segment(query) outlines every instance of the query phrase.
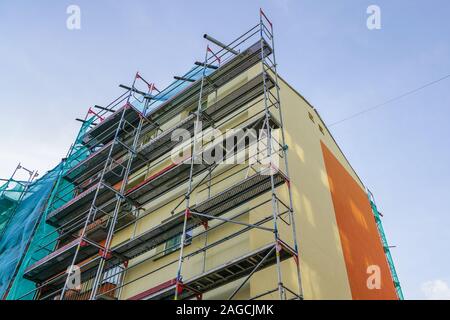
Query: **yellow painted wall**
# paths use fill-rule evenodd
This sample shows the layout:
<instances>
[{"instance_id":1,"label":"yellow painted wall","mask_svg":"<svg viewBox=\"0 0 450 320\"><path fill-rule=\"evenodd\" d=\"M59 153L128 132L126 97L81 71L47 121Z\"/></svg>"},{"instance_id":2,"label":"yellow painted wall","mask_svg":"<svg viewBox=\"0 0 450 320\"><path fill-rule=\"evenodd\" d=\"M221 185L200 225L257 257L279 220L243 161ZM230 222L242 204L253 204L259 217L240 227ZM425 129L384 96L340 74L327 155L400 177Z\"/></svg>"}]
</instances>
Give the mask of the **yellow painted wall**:
<instances>
[{"instance_id":1,"label":"yellow painted wall","mask_svg":"<svg viewBox=\"0 0 450 320\"><path fill-rule=\"evenodd\" d=\"M300 266L304 299L350 299L351 295L336 221L320 144L321 139L334 151L338 158L345 162L337 147L328 133L322 134L319 128L319 124L325 129L318 116L307 102L284 82L280 80L280 90L286 142L289 147L289 172L292 183L292 191L297 230L297 235L300 251ZM296 288L295 267L292 262L286 262L283 271L285 284L290 288ZM255 277L252 281L252 294L257 294L260 289L258 284L270 274L275 275L275 268L271 267ZM280 233L283 239L289 234L289 230L284 230ZM281 196L283 200L288 201L287 193L285 189ZM310 120L309 112L314 118L314 122ZM273 294L274 299L277 294Z\"/></svg>"}]
</instances>

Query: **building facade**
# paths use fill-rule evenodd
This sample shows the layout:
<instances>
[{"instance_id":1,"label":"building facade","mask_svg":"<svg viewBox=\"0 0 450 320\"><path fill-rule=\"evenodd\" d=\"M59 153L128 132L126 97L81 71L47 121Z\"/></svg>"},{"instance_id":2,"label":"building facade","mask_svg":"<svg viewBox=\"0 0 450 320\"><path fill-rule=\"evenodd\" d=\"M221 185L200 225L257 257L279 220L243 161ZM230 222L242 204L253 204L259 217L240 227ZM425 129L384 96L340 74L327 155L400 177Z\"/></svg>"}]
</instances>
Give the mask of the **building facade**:
<instances>
[{"instance_id":1,"label":"building facade","mask_svg":"<svg viewBox=\"0 0 450 320\"><path fill-rule=\"evenodd\" d=\"M80 148L71 150L51 197L42 222L50 227L50 232L34 238L41 243L37 256L26 268L23 277L37 286L19 298L52 299L266 299L400 299L401 292L379 219L375 204L317 112L304 98L277 74L272 24L261 11L260 23L227 46L210 39L219 49L213 50L208 46L205 59L162 92L138 74L125 94L98 112L90 110L84 121L90 128L81 138ZM138 83L144 83L149 90L138 90Z\"/></svg>"}]
</instances>

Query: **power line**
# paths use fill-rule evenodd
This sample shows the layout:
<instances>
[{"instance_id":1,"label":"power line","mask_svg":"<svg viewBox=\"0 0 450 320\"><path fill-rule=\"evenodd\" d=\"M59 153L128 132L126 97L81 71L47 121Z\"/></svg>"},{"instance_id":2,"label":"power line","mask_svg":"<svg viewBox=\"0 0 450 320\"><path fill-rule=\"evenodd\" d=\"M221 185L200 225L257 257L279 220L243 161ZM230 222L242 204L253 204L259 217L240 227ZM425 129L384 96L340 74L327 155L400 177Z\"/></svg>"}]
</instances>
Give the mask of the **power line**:
<instances>
[{"instance_id":1,"label":"power line","mask_svg":"<svg viewBox=\"0 0 450 320\"><path fill-rule=\"evenodd\" d=\"M401 99L405 97L413 94L437 83L447 79L450 78L450 74L448 74L448 75L428 83L412 90L390 99L384 102L358 112L340 120L329 125L327 127L331 127L344 122L352 119L369 112L386 105Z\"/></svg>"}]
</instances>

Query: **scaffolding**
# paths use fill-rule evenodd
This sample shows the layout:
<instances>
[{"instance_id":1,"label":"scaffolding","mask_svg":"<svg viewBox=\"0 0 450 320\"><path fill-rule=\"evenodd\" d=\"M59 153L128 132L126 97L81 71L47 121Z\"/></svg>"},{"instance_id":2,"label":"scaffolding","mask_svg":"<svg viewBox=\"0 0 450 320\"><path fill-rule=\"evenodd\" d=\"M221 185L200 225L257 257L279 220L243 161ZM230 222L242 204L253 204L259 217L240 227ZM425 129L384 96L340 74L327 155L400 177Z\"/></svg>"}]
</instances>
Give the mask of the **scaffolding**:
<instances>
[{"instance_id":1,"label":"scaffolding","mask_svg":"<svg viewBox=\"0 0 450 320\"><path fill-rule=\"evenodd\" d=\"M126 273L161 254L143 255L164 243L176 239L165 251L179 252L178 257L162 267L177 266L174 278L138 294L129 299L199 299L206 293L223 285L242 280L228 298L233 299L255 273L269 267L276 269L276 288L251 298L257 299L275 293L282 299L302 299L298 246L287 158L288 148L285 141L272 24L261 9L259 23L227 45L206 34L204 38L220 49L214 50L208 44L203 62L195 62L195 67L161 91L137 73L131 87L120 85L127 91L106 107L97 106L87 112L95 119L81 141L88 154L71 162L70 168L63 173L61 181L67 185L49 203L45 222L54 229L41 238L38 250L47 254L27 267L23 277L38 284L35 289L28 292L23 297L33 296L38 299L105 299L117 299L124 288L136 281L124 282ZM204 265L200 274L184 279L184 267L190 258L201 255L205 262L208 251L243 234L256 231L271 235L268 243L209 269ZM235 152L235 146L230 150L225 141L212 139L204 143L206 132L228 127L245 130L250 133L237 141L244 146L239 154L250 155L248 165L224 164L221 159L206 160L201 156L223 150L227 156ZM175 190L185 190L175 200L177 204L170 211L170 217L144 232L136 234L137 225L151 214L144 206L160 201L164 195ZM218 99L219 90L259 63L262 71L238 87L227 91ZM291 259L295 262L297 282L294 288L286 285L282 272L282 262ZM217 241L208 242L208 233L230 224L243 228ZM240 218L261 207L269 213L257 221L242 222ZM130 226L135 230L129 239L113 245L113 236ZM182 129L194 136L185 144L173 140L173 134ZM190 252L184 249L195 239L205 238L204 246ZM173 161L172 152L176 147L187 152L179 161ZM207 198L195 203L191 201L194 192L207 192ZM169 123L176 116L184 112L188 115L176 124ZM279 197L279 188L284 188L288 198L287 202ZM135 177L150 170L154 173L136 181ZM137 81L145 84L148 90L138 90ZM245 203L252 206L235 214ZM283 160L281 165L276 164L275 158ZM282 133L280 138L274 135L275 131ZM142 277L152 276L153 270ZM141 257L138 263L132 260Z\"/></svg>"},{"instance_id":2,"label":"scaffolding","mask_svg":"<svg viewBox=\"0 0 450 320\"><path fill-rule=\"evenodd\" d=\"M391 276L399 300L404 300L404 298L400 283L395 267L388 242L385 234L381 219L381 215L376 205L375 200L373 193L369 190L367 190L369 200L374 216L378 231L381 241L384 252L388 263Z\"/></svg>"},{"instance_id":3,"label":"scaffolding","mask_svg":"<svg viewBox=\"0 0 450 320\"><path fill-rule=\"evenodd\" d=\"M2 238L4 233L7 229L10 222L12 218L16 212L22 201L27 194L29 187L33 181L38 175L37 171L30 170L24 167L19 163L14 170L10 178L8 179L0 179L4 184L0 188L0 238ZM15 178L20 171L25 171L28 175L28 179L24 181Z\"/></svg>"}]
</instances>

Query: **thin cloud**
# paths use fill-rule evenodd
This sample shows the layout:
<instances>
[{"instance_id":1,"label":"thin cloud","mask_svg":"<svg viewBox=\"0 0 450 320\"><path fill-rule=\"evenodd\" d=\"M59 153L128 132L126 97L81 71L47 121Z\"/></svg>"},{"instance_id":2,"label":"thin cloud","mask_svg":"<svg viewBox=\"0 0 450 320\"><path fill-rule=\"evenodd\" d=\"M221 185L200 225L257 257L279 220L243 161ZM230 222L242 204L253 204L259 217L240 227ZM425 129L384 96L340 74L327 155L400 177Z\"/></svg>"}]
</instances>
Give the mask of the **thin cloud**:
<instances>
[{"instance_id":1,"label":"thin cloud","mask_svg":"<svg viewBox=\"0 0 450 320\"><path fill-rule=\"evenodd\" d=\"M439 280L428 281L422 284L421 289L426 299L431 300L450 300L450 287L445 281L437 279Z\"/></svg>"}]
</instances>

